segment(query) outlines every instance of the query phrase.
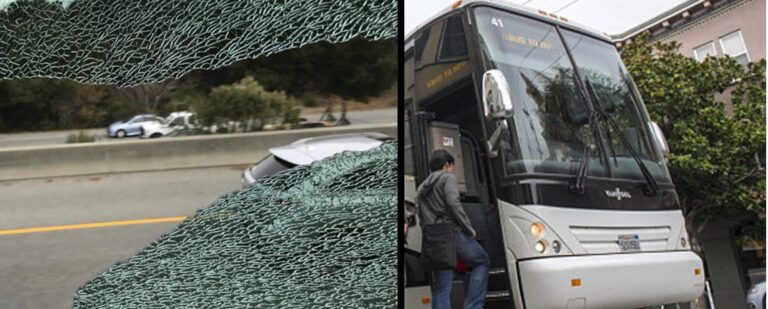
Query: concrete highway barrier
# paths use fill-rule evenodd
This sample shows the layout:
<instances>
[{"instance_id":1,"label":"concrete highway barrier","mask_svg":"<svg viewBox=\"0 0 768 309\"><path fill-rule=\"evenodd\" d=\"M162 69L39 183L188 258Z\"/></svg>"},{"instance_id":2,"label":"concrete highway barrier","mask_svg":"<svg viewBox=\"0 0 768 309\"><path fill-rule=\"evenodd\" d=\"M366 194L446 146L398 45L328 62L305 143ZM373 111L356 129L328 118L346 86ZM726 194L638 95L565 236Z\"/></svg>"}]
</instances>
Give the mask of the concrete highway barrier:
<instances>
[{"instance_id":1,"label":"concrete highway barrier","mask_svg":"<svg viewBox=\"0 0 768 309\"><path fill-rule=\"evenodd\" d=\"M269 148L288 144L298 139L333 134L371 132L379 132L393 137L397 137L397 123L385 123L323 128L229 134L206 135L139 140L116 143L91 143L11 148L0 149L0 181L67 176L190 168L246 164L254 163L266 156Z\"/></svg>"}]
</instances>

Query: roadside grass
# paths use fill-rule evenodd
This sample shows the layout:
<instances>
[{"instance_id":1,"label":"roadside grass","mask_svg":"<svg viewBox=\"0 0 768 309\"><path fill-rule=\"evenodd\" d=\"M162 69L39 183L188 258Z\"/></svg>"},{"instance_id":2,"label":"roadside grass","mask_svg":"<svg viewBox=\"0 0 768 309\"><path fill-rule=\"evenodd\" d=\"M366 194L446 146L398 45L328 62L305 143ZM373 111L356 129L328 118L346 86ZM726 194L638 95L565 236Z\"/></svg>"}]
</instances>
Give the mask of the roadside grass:
<instances>
[{"instance_id":1,"label":"roadside grass","mask_svg":"<svg viewBox=\"0 0 768 309\"><path fill-rule=\"evenodd\" d=\"M81 143L94 142L96 138L92 134L88 134L84 131L80 131L77 133L70 133L67 137L66 143Z\"/></svg>"}]
</instances>

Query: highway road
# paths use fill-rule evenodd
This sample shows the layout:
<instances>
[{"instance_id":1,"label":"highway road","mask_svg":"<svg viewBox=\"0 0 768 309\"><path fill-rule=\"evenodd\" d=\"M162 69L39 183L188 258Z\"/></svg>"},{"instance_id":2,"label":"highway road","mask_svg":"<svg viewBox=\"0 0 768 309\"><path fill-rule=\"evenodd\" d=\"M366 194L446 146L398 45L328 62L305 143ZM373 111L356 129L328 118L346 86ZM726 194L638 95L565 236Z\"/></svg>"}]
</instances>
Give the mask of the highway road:
<instances>
[{"instance_id":1,"label":"highway road","mask_svg":"<svg viewBox=\"0 0 768 309\"><path fill-rule=\"evenodd\" d=\"M33 146L39 146L59 144L64 144L68 135L78 130L64 130L62 131L34 132L5 134L0 134L0 151L3 148ZM397 108L389 108L387 109L382 109L362 111L349 111L347 116L352 124L383 123L392 123L397 121ZM98 142L117 142L136 139L135 137L122 139L113 139L106 137L106 128L97 128L84 130L87 133L96 136ZM310 121L317 121L321 116L321 114L304 114L300 116ZM338 112L334 115L338 117Z\"/></svg>"},{"instance_id":2,"label":"highway road","mask_svg":"<svg viewBox=\"0 0 768 309\"><path fill-rule=\"evenodd\" d=\"M244 166L225 167L56 178L0 182L0 279L0 308L26 309L71 308L74 292L82 284L113 264L129 257L163 234L177 226L181 219L194 213L197 209L206 207L221 195L239 188L241 172ZM102 227L94 226L93 223L104 223ZM159 219L166 222L153 222L152 219Z\"/></svg>"}]
</instances>

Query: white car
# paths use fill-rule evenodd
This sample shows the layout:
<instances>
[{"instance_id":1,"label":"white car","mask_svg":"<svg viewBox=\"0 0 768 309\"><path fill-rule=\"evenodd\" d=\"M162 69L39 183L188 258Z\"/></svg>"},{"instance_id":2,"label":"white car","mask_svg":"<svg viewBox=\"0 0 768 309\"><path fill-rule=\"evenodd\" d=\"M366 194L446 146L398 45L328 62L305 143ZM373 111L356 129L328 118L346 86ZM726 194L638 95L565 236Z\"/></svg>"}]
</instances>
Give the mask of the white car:
<instances>
[{"instance_id":1,"label":"white car","mask_svg":"<svg viewBox=\"0 0 768 309\"><path fill-rule=\"evenodd\" d=\"M241 177L242 187L244 188L256 182L257 180L300 165L308 165L312 163L345 151L364 151L372 149L381 145L384 141L392 139L386 135L378 133L356 133L332 135L310 138L301 139L285 146L270 148L270 154L257 163L244 170Z\"/></svg>"},{"instance_id":2,"label":"white car","mask_svg":"<svg viewBox=\"0 0 768 309\"><path fill-rule=\"evenodd\" d=\"M164 136L172 132L180 127L187 128L194 128L198 126L196 119L196 114L191 112L184 111L180 112L172 112L163 122L155 123L149 123L142 126L143 131L142 138L156 138Z\"/></svg>"},{"instance_id":3,"label":"white car","mask_svg":"<svg viewBox=\"0 0 768 309\"><path fill-rule=\"evenodd\" d=\"M765 309L766 297L766 285L765 281L754 285L749 291L747 297L747 307L750 309Z\"/></svg>"}]
</instances>

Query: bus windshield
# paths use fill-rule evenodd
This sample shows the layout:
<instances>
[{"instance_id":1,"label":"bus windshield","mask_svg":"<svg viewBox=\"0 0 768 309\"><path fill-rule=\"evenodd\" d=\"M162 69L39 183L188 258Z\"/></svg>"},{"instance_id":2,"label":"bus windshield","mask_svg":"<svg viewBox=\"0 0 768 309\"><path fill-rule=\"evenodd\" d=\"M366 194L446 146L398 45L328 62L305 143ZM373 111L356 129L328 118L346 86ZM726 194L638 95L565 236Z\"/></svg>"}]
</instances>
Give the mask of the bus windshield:
<instances>
[{"instance_id":1,"label":"bus windshield","mask_svg":"<svg viewBox=\"0 0 768 309\"><path fill-rule=\"evenodd\" d=\"M488 7L478 7L474 11L481 46L489 69L501 70L508 82L513 105L513 114L508 120L510 124L500 147L506 174L536 173L576 175L582 160L587 160L588 176L643 180L644 177L637 163L620 139L622 135L658 182L665 183L671 182L668 172L656 141L651 134L650 120L629 76L615 48L609 43L565 29L558 30L554 25ZM589 95L592 102L617 124L617 132L603 119L599 123L604 149L597 148L596 136L590 126L585 95ZM588 94L581 90L576 74L590 87ZM602 162L600 152L607 154L609 162ZM567 55L569 49L574 61Z\"/></svg>"}]
</instances>

